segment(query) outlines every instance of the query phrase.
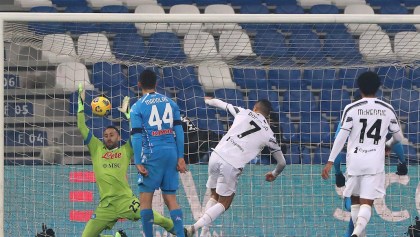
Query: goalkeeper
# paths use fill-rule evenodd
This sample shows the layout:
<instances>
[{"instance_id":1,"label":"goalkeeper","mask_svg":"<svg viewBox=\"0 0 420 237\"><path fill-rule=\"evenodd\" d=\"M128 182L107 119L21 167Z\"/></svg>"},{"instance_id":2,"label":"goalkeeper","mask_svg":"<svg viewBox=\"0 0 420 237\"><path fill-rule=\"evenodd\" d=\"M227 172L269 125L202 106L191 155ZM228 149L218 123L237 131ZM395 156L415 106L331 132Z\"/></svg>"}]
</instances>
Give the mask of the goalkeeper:
<instances>
[{"instance_id":1,"label":"goalkeeper","mask_svg":"<svg viewBox=\"0 0 420 237\"><path fill-rule=\"evenodd\" d=\"M399 175L406 175L408 172L406 161L404 155L404 151L401 142L397 142L391 147L392 142L391 138L386 144L386 154L388 154L391 149L397 155L399 162L396 174ZM340 153L335 160L334 163L335 174L336 178L335 182L337 187L341 187L345 186L345 177L341 169L341 161L345 155ZM346 232L344 237L350 237L354 229L354 225L352 219L350 218L349 224ZM344 197L344 203L345 209L350 212L351 210L351 199L348 197ZM335 136L336 137L341 127L341 123L339 123L336 131Z\"/></svg>"},{"instance_id":2,"label":"goalkeeper","mask_svg":"<svg viewBox=\"0 0 420 237\"><path fill-rule=\"evenodd\" d=\"M119 130L113 126L106 127L103 134L103 142L96 138L85 124L84 105L84 90L80 83L79 88L77 122L85 143L88 147L90 153L97 185L99 190L100 200L99 204L93 215L86 225L83 232L82 237L98 237L103 230L112 228L118 219L126 219L134 221L141 219L140 212L140 204L138 199L133 193L127 181L127 169L131 162L131 158L134 154L129 140L124 146L119 146L120 142L120 137ZM172 234L174 225L171 219L164 217L157 212L153 211L154 218L153 219L155 224L159 225ZM128 97L124 99L123 108L119 108L127 115L128 105Z\"/></svg>"}]
</instances>

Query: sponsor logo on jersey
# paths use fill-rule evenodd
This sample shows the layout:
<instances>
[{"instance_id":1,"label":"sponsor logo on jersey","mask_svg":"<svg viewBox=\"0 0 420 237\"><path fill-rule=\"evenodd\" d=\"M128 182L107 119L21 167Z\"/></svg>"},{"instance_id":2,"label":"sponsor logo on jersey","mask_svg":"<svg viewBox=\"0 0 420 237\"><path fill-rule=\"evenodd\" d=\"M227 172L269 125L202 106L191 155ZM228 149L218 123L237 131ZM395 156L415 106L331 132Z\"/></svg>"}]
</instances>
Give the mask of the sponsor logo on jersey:
<instances>
[{"instance_id":1,"label":"sponsor logo on jersey","mask_svg":"<svg viewBox=\"0 0 420 237\"><path fill-rule=\"evenodd\" d=\"M374 148L366 150L359 147L356 147L354 153L364 153L364 154L376 151L376 148Z\"/></svg>"},{"instance_id":2,"label":"sponsor logo on jersey","mask_svg":"<svg viewBox=\"0 0 420 237\"><path fill-rule=\"evenodd\" d=\"M120 159L122 157L122 153L120 152L115 152L115 153L111 151L106 152L105 154L103 154L102 158L105 159Z\"/></svg>"},{"instance_id":3,"label":"sponsor logo on jersey","mask_svg":"<svg viewBox=\"0 0 420 237\"><path fill-rule=\"evenodd\" d=\"M121 164L119 163L106 163L108 164L103 164L103 168L121 168Z\"/></svg>"},{"instance_id":4,"label":"sponsor logo on jersey","mask_svg":"<svg viewBox=\"0 0 420 237\"><path fill-rule=\"evenodd\" d=\"M173 134L173 130L171 129L162 129L164 130L152 131L152 136L158 136L170 134Z\"/></svg>"}]
</instances>

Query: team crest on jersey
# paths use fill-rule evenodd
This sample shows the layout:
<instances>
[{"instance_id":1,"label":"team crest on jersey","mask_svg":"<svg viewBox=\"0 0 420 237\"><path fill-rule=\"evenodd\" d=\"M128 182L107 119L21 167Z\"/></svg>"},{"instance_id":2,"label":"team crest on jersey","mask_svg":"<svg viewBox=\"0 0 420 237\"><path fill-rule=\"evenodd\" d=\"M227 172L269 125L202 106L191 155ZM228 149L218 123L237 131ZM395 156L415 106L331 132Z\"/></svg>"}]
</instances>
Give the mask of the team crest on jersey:
<instances>
[{"instance_id":1,"label":"team crest on jersey","mask_svg":"<svg viewBox=\"0 0 420 237\"><path fill-rule=\"evenodd\" d=\"M122 157L122 153L120 152L115 152L115 153L111 151L106 152L105 154L103 154L102 158L105 159L120 159Z\"/></svg>"},{"instance_id":2,"label":"team crest on jersey","mask_svg":"<svg viewBox=\"0 0 420 237\"><path fill-rule=\"evenodd\" d=\"M94 212L91 216L91 219L96 219L96 214Z\"/></svg>"}]
</instances>

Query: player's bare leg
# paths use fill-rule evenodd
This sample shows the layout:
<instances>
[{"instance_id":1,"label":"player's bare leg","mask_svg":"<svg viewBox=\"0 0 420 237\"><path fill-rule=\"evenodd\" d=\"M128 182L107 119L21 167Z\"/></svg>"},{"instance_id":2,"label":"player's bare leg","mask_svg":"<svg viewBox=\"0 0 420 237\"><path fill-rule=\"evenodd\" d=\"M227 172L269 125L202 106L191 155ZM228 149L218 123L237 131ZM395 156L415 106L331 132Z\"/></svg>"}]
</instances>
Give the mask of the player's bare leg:
<instances>
[{"instance_id":1,"label":"player's bare leg","mask_svg":"<svg viewBox=\"0 0 420 237\"><path fill-rule=\"evenodd\" d=\"M366 226L370 219L372 211L372 207L374 200L359 198L361 197L353 197L352 195L352 213L351 213L354 224L355 222L355 227L353 233L352 232L352 237L363 237ZM358 205L357 215L355 215L356 211L355 209L353 214L353 206L355 206Z\"/></svg>"},{"instance_id":2,"label":"player's bare leg","mask_svg":"<svg viewBox=\"0 0 420 237\"><path fill-rule=\"evenodd\" d=\"M211 189L210 188L211 192L210 198L206 204L205 211L206 211L219 202L216 201L219 199L219 195L216 193L216 189ZM207 226L203 226L200 235L200 237L207 237L211 236L210 233L209 226L211 225L205 225Z\"/></svg>"}]
</instances>

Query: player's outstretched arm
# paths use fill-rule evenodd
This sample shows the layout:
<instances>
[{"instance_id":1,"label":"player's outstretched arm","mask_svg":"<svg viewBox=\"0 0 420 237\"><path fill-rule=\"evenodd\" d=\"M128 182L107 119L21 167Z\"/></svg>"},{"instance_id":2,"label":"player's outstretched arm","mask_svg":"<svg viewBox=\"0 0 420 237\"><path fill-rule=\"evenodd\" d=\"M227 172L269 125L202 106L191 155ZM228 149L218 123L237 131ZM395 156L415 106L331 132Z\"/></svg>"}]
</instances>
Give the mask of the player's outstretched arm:
<instances>
[{"instance_id":1,"label":"player's outstretched arm","mask_svg":"<svg viewBox=\"0 0 420 237\"><path fill-rule=\"evenodd\" d=\"M82 83L79 83L78 92L78 104L77 121L77 125L82 135L83 139L85 139L86 140L89 135L89 129L86 125L84 110L85 91L84 91Z\"/></svg>"},{"instance_id":2,"label":"player's outstretched arm","mask_svg":"<svg viewBox=\"0 0 420 237\"><path fill-rule=\"evenodd\" d=\"M219 99L209 97L205 97L205 102L206 104L220 109L229 111L233 116L237 116L235 115L244 109L243 108L235 106L234 106Z\"/></svg>"}]
</instances>

